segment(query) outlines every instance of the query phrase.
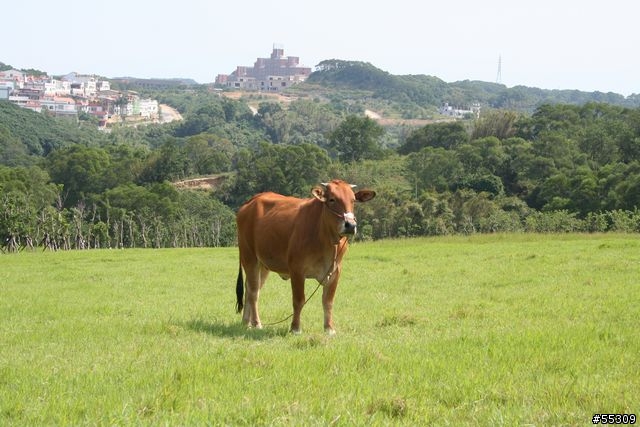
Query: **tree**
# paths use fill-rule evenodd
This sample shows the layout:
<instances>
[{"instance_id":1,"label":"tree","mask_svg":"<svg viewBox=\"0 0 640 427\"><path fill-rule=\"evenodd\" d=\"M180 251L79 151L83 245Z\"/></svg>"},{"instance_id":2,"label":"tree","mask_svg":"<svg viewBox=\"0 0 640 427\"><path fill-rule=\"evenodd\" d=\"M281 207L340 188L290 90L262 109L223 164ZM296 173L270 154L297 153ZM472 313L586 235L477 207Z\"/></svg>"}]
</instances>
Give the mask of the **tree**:
<instances>
[{"instance_id":1,"label":"tree","mask_svg":"<svg viewBox=\"0 0 640 427\"><path fill-rule=\"evenodd\" d=\"M632 162L625 172L625 179L618 183L615 189L618 197L618 204L617 209L636 210L640 209L640 162Z\"/></svg>"},{"instance_id":2,"label":"tree","mask_svg":"<svg viewBox=\"0 0 640 427\"><path fill-rule=\"evenodd\" d=\"M525 199L547 178L552 175L556 171L553 160L547 157L541 157L536 154L533 143L517 137L507 139L501 142L506 156L500 172L507 195L515 195Z\"/></svg>"},{"instance_id":3,"label":"tree","mask_svg":"<svg viewBox=\"0 0 640 427\"><path fill-rule=\"evenodd\" d=\"M200 191L181 191L179 195L179 203L181 207L180 219L183 230L183 236L186 236L186 245L191 246L206 246L210 247L227 246L235 244L235 213L228 207L223 204L209 193Z\"/></svg>"},{"instance_id":4,"label":"tree","mask_svg":"<svg viewBox=\"0 0 640 427\"><path fill-rule=\"evenodd\" d=\"M379 159L383 157L383 152L380 141L385 131L383 127L373 120L367 117L361 117L354 115L349 115L329 136L329 146L336 154L340 160L347 163L358 161L364 159Z\"/></svg>"},{"instance_id":5,"label":"tree","mask_svg":"<svg viewBox=\"0 0 640 427\"><path fill-rule=\"evenodd\" d=\"M397 150L401 154L407 154L419 151L425 147L439 147L447 149L454 149L463 144L469 142L469 135L464 125L460 122L439 123L427 125L412 132L402 146Z\"/></svg>"},{"instance_id":6,"label":"tree","mask_svg":"<svg viewBox=\"0 0 640 427\"><path fill-rule=\"evenodd\" d=\"M106 146L106 149L110 157L110 166L105 172L105 180L106 188L112 188L121 185L137 181L139 176L142 171L145 161L149 155L149 150L143 147L133 147L123 144Z\"/></svg>"},{"instance_id":7,"label":"tree","mask_svg":"<svg viewBox=\"0 0 640 427\"><path fill-rule=\"evenodd\" d=\"M325 150L311 144L289 145L270 144L264 141L256 151L241 150L236 157L236 184L232 192L232 204L239 204L243 202L254 194L265 191L272 191L288 195L307 196L311 188L319 182L327 180L326 171L330 164L330 160Z\"/></svg>"},{"instance_id":8,"label":"tree","mask_svg":"<svg viewBox=\"0 0 640 427\"><path fill-rule=\"evenodd\" d=\"M491 174L496 174L502 169L503 165L507 158L506 154L499 139L495 137L485 137L460 146L457 150L458 156L468 172L475 173L482 173L487 172Z\"/></svg>"},{"instance_id":9,"label":"tree","mask_svg":"<svg viewBox=\"0 0 640 427\"><path fill-rule=\"evenodd\" d=\"M139 182L144 183L170 181L183 178L189 174L189 166L184 149L180 147L177 140L172 138L166 141L160 149L151 153L139 177Z\"/></svg>"},{"instance_id":10,"label":"tree","mask_svg":"<svg viewBox=\"0 0 640 427\"><path fill-rule=\"evenodd\" d=\"M177 127L175 134L179 137L191 136L206 132L217 125L221 125L225 120L225 111L220 101L216 100L201 106L187 116L183 122Z\"/></svg>"},{"instance_id":11,"label":"tree","mask_svg":"<svg viewBox=\"0 0 640 427\"><path fill-rule=\"evenodd\" d=\"M271 102L261 102L258 107L258 116L266 130L267 133L274 143L279 142L279 136L276 127L279 122L278 118L282 116L284 110L279 103Z\"/></svg>"},{"instance_id":12,"label":"tree","mask_svg":"<svg viewBox=\"0 0 640 427\"><path fill-rule=\"evenodd\" d=\"M186 157L192 174L200 175L204 175L225 172L229 170L231 166L231 160L236 148L227 140L214 135L204 133L188 138L184 147Z\"/></svg>"},{"instance_id":13,"label":"tree","mask_svg":"<svg viewBox=\"0 0 640 427\"><path fill-rule=\"evenodd\" d=\"M24 165L29 164L27 148L20 140L20 139L12 135L12 134L6 126L0 124L0 163L5 165L12 166Z\"/></svg>"},{"instance_id":14,"label":"tree","mask_svg":"<svg viewBox=\"0 0 640 427\"><path fill-rule=\"evenodd\" d=\"M105 176L110 167L110 157L104 149L79 145L74 145L66 148L54 151L46 158L46 166L54 182L63 184L64 192L64 205L68 207L75 206L81 200L92 194L99 194L107 188Z\"/></svg>"},{"instance_id":15,"label":"tree","mask_svg":"<svg viewBox=\"0 0 640 427\"><path fill-rule=\"evenodd\" d=\"M473 139L478 139L488 137L495 137L501 140L509 138L514 136L517 130L515 124L519 117L519 115L512 111L492 111L488 113L485 113L478 119L474 123L473 131L471 137Z\"/></svg>"},{"instance_id":16,"label":"tree","mask_svg":"<svg viewBox=\"0 0 640 427\"><path fill-rule=\"evenodd\" d=\"M423 190L434 190L440 192L447 191L455 187L456 184L461 182L464 171L463 165L457 157L455 152L441 148L426 147L416 153L411 153L406 160L407 179L415 184L416 194L420 194Z\"/></svg>"}]
</instances>

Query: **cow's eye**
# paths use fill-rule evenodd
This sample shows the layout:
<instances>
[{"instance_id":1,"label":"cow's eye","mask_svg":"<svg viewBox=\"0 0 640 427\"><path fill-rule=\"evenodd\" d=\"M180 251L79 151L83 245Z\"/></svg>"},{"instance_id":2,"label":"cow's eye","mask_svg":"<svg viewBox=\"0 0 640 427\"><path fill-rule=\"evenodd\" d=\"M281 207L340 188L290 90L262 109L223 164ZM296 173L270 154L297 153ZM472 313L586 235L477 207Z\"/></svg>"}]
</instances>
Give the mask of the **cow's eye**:
<instances>
[{"instance_id":1,"label":"cow's eye","mask_svg":"<svg viewBox=\"0 0 640 427\"><path fill-rule=\"evenodd\" d=\"M335 198L330 198L329 197L328 202L333 204L334 202L335 204Z\"/></svg>"}]
</instances>

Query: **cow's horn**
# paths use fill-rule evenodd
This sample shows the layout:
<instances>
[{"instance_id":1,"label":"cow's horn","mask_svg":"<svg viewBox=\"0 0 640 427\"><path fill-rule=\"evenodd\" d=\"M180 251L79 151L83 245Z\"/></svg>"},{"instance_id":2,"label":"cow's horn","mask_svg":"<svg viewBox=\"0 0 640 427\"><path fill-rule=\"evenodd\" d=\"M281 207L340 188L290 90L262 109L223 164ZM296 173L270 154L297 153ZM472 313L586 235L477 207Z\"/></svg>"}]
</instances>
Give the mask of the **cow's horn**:
<instances>
[{"instance_id":1,"label":"cow's horn","mask_svg":"<svg viewBox=\"0 0 640 427\"><path fill-rule=\"evenodd\" d=\"M358 185L352 184L350 184L351 188L356 188L357 186Z\"/></svg>"},{"instance_id":2,"label":"cow's horn","mask_svg":"<svg viewBox=\"0 0 640 427\"><path fill-rule=\"evenodd\" d=\"M321 186L325 189L327 188L328 184L329 183L320 183Z\"/></svg>"}]
</instances>

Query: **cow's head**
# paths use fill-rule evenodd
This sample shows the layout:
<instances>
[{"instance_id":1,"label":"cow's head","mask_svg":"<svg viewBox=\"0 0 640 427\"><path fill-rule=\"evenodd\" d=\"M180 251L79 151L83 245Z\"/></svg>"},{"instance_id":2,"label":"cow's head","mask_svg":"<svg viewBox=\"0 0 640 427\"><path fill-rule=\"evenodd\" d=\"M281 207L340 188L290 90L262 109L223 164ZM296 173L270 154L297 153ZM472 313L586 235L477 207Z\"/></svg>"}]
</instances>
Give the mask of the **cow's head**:
<instances>
[{"instance_id":1,"label":"cow's head","mask_svg":"<svg viewBox=\"0 0 640 427\"><path fill-rule=\"evenodd\" d=\"M357 224L354 209L355 201L365 202L375 198L376 192L371 190L361 190L355 193L353 189L356 185L352 185L340 180L334 180L328 183L323 183L319 186L314 187L312 191L312 195L323 203L329 214L335 219L337 226L337 234L341 236L350 235L355 235L357 228Z\"/></svg>"}]
</instances>

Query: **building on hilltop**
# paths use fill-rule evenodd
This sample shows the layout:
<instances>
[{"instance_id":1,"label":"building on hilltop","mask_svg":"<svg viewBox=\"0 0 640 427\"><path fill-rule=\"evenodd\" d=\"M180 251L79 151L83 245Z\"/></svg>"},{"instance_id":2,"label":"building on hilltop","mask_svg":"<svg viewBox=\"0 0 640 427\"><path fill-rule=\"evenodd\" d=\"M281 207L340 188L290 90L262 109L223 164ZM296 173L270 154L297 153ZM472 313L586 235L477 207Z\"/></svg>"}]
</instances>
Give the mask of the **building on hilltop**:
<instances>
[{"instance_id":1,"label":"building on hilltop","mask_svg":"<svg viewBox=\"0 0 640 427\"><path fill-rule=\"evenodd\" d=\"M311 74L311 68L299 65L299 57L284 55L284 49L280 46L274 45L270 58L257 58L253 67L245 66L237 66L236 70L229 75L221 74L216 77L216 84L231 88L273 92L277 92L294 84L304 81Z\"/></svg>"}]
</instances>

